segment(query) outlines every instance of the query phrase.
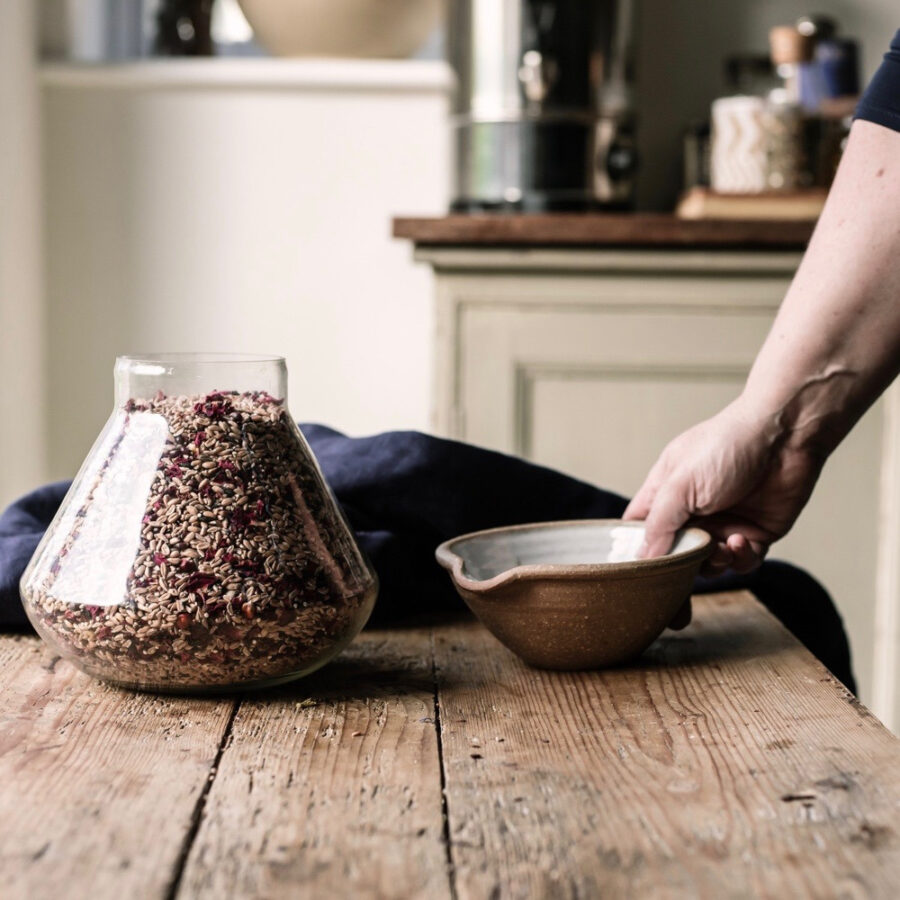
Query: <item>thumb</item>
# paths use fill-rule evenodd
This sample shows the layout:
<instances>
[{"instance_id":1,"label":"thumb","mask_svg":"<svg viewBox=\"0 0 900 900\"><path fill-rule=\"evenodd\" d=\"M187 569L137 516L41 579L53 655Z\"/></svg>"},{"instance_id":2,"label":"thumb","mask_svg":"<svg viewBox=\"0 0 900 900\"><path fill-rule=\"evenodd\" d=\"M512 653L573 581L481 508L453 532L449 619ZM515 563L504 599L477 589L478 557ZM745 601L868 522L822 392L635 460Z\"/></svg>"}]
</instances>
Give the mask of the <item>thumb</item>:
<instances>
[{"instance_id":1,"label":"thumb","mask_svg":"<svg viewBox=\"0 0 900 900\"><path fill-rule=\"evenodd\" d=\"M670 551L677 531L686 523L690 514L681 491L674 487L668 486L661 489L656 495L645 522L645 536L642 556L648 558L665 555Z\"/></svg>"},{"instance_id":2,"label":"thumb","mask_svg":"<svg viewBox=\"0 0 900 900\"><path fill-rule=\"evenodd\" d=\"M655 493L655 489L648 481L641 488L628 504L622 516L623 520L644 520L650 511Z\"/></svg>"}]
</instances>

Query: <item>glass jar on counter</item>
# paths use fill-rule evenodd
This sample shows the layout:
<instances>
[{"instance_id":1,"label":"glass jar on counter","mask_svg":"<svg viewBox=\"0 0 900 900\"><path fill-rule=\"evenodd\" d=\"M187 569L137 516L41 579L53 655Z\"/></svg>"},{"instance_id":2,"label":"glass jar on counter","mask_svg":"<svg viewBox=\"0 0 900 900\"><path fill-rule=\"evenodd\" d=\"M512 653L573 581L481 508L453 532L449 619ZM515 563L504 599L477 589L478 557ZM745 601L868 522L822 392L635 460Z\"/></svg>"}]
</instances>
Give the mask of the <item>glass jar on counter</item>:
<instances>
[{"instance_id":1,"label":"glass jar on counter","mask_svg":"<svg viewBox=\"0 0 900 900\"><path fill-rule=\"evenodd\" d=\"M813 54L813 42L809 36L802 33L792 26L779 26L771 29L769 34L771 57L781 84L768 92L763 117L766 157L766 186L771 191L791 191L810 187L814 181L809 152L813 139L814 120L802 102L801 87L804 68L808 66Z\"/></svg>"},{"instance_id":2,"label":"glass jar on counter","mask_svg":"<svg viewBox=\"0 0 900 900\"><path fill-rule=\"evenodd\" d=\"M171 691L199 691L270 685L301 677L327 662L349 643L369 618L377 592L377 578L358 546L286 404L286 367L282 358L210 354L171 354L148 357L119 357L115 367L115 408L21 579L21 591L27 614L42 638L91 676L132 688Z\"/></svg>"}]
</instances>

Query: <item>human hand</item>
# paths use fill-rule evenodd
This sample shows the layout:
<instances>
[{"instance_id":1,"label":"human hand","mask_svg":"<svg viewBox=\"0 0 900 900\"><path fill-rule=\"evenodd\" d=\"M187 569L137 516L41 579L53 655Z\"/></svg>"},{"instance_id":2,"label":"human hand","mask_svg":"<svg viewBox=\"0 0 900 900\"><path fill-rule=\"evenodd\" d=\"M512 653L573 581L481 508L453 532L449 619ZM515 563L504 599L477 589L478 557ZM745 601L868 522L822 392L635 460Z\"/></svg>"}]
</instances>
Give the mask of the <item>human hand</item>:
<instances>
[{"instance_id":1,"label":"human hand","mask_svg":"<svg viewBox=\"0 0 900 900\"><path fill-rule=\"evenodd\" d=\"M760 565L771 543L786 535L808 500L825 460L795 445L771 423L755 415L739 400L712 418L677 436L665 449L623 515L625 519L647 521L643 556L661 556L670 550L676 531L689 522L708 531L716 543L715 551L705 565L702 574L715 575L729 568L741 574Z\"/></svg>"}]
</instances>

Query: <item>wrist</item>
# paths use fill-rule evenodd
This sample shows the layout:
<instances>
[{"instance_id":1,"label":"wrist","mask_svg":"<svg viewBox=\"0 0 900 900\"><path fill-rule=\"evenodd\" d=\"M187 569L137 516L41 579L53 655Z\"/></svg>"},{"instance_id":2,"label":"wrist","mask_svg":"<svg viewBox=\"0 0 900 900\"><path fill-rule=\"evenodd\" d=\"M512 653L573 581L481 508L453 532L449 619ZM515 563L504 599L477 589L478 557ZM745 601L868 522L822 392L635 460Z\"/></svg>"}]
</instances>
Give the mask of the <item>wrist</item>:
<instances>
[{"instance_id":1,"label":"wrist","mask_svg":"<svg viewBox=\"0 0 900 900\"><path fill-rule=\"evenodd\" d=\"M739 400L745 416L764 433L772 445L810 454L824 461L833 451L847 433L862 411L855 408L860 404L855 396L858 386L858 373L846 366L834 363L822 367L819 371L795 381L783 380L773 384L760 383L751 376Z\"/></svg>"},{"instance_id":2,"label":"wrist","mask_svg":"<svg viewBox=\"0 0 900 900\"><path fill-rule=\"evenodd\" d=\"M786 443L790 436L785 420L779 413L779 407L769 399L746 388L741 394L727 409L728 413L745 433L753 435L756 444L767 451L771 450Z\"/></svg>"}]
</instances>

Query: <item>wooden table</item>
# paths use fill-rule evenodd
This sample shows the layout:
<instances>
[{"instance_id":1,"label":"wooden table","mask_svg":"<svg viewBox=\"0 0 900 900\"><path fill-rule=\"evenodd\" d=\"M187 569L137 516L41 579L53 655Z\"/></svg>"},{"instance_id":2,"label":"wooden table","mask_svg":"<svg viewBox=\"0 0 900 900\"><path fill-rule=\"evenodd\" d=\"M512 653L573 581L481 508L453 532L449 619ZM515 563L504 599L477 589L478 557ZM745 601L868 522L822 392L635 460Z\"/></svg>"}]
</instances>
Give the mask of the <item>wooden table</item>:
<instances>
[{"instance_id":1,"label":"wooden table","mask_svg":"<svg viewBox=\"0 0 900 900\"><path fill-rule=\"evenodd\" d=\"M162 697L121 692L87 679L30 637L0 637L0 855L0 896L11 898L450 897L895 897L900 878L900 744L747 593L699 597L690 629L666 635L633 667L597 673L549 673L526 668L469 619L365 634L336 662L307 680L268 693L221 699Z\"/></svg>"}]
</instances>

